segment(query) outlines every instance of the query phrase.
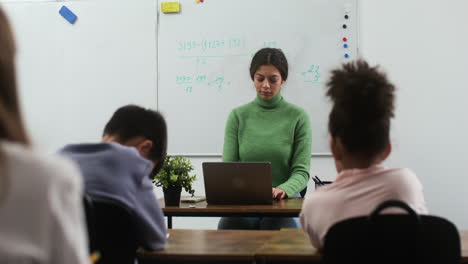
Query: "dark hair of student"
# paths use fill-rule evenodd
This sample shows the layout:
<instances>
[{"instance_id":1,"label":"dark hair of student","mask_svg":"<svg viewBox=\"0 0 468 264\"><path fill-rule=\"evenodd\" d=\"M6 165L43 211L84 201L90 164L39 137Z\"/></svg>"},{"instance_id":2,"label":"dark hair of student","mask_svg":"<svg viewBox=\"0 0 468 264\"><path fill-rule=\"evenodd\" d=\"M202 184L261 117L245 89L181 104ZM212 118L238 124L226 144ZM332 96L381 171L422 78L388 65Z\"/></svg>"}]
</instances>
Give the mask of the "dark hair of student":
<instances>
[{"instance_id":1,"label":"dark hair of student","mask_svg":"<svg viewBox=\"0 0 468 264\"><path fill-rule=\"evenodd\" d=\"M394 94L395 88L393 84L387 79L386 74L379 70L378 66L372 67L366 62L362 60L346 63L340 68L332 71L330 79L327 84L327 96L331 99L333 106L329 116L329 132L334 139L339 138L347 152L363 157L367 157L371 158L385 150L385 148L389 141L390 120L394 115Z\"/></svg>"},{"instance_id":2,"label":"dark hair of student","mask_svg":"<svg viewBox=\"0 0 468 264\"><path fill-rule=\"evenodd\" d=\"M12 31L6 15L0 7L0 139L14 142L18 142L27 145L30 143L22 121L21 112L19 108L19 104L17 87L15 65L15 44Z\"/></svg>"},{"instance_id":3,"label":"dark hair of student","mask_svg":"<svg viewBox=\"0 0 468 264\"><path fill-rule=\"evenodd\" d=\"M261 66L266 65L271 65L277 68L281 75L283 81L286 81L288 74L288 63L286 58L284 54L280 49L270 48L264 48L257 51L257 52L252 59L250 67L250 75L252 80L254 79L254 75Z\"/></svg>"},{"instance_id":4,"label":"dark hair of student","mask_svg":"<svg viewBox=\"0 0 468 264\"><path fill-rule=\"evenodd\" d=\"M126 105L116 110L116 111L106 125L103 134L106 135L116 136L119 142L125 142L133 138L140 136L152 141L153 145L148 157L157 164L151 174L152 175L157 174L163 165L167 149L167 127L165 119L159 112L133 105Z\"/></svg>"}]
</instances>

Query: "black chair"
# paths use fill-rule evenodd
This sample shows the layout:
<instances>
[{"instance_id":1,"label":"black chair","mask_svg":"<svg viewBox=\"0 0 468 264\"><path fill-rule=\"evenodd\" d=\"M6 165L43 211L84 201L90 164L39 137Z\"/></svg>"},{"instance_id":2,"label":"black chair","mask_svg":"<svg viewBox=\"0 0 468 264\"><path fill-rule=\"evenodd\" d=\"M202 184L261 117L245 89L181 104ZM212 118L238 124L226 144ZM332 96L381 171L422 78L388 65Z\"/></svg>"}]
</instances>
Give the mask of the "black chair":
<instances>
[{"instance_id":1,"label":"black chair","mask_svg":"<svg viewBox=\"0 0 468 264\"><path fill-rule=\"evenodd\" d=\"M100 258L97 264L134 264L135 262L138 244L136 236L136 228L133 215L131 211L117 203L112 201L91 200L86 197L84 199L85 203L86 217L88 228L89 243L90 247L90 252L99 251Z\"/></svg>"},{"instance_id":2,"label":"black chair","mask_svg":"<svg viewBox=\"0 0 468 264\"><path fill-rule=\"evenodd\" d=\"M368 216L348 219L335 224L329 230L325 238L323 252L323 261L328 264L345 263L432 263L451 264L460 263L461 255L459 234L456 227L447 220L436 216L418 215L404 202L392 200L381 204ZM390 207L398 207L406 210L409 214L378 214L383 210Z\"/></svg>"},{"instance_id":3,"label":"black chair","mask_svg":"<svg viewBox=\"0 0 468 264\"><path fill-rule=\"evenodd\" d=\"M85 195L83 198L83 201L85 213L86 223L87 227L88 239L89 252L90 254L96 251L97 251L96 240L95 222L94 217L93 209L92 200L89 196Z\"/></svg>"}]
</instances>

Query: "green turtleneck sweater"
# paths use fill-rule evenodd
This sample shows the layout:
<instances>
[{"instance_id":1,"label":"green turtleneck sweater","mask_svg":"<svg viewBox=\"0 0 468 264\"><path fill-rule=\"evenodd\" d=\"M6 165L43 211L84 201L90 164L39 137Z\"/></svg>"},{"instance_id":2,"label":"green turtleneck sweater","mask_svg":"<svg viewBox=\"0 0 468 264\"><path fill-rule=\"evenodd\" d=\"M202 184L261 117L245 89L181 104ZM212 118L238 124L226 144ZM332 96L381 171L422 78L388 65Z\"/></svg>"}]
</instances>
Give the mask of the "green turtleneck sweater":
<instances>
[{"instance_id":1,"label":"green turtleneck sweater","mask_svg":"<svg viewBox=\"0 0 468 264\"><path fill-rule=\"evenodd\" d=\"M232 110L228 118L225 133L223 155L223 161L269 161L272 165L272 186L284 190L288 197L292 197L305 188L309 179L309 174L311 154L311 134L310 121L306 112L299 107L286 102L279 92L275 97L269 100L264 100L258 96L254 101Z\"/></svg>"}]
</instances>

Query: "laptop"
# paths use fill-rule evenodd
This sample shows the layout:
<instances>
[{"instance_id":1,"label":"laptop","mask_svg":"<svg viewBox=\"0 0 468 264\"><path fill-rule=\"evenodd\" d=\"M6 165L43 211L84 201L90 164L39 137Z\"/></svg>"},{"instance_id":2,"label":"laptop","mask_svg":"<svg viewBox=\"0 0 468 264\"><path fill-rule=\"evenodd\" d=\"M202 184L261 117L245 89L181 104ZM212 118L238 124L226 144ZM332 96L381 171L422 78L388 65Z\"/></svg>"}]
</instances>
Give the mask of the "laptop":
<instances>
[{"instance_id":1,"label":"laptop","mask_svg":"<svg viewBox=\"0 0 468 264\"><path fill-rule=\"evenodd\" d=\"M253 205L272 204L272 187L271 162L204 162L202 165L204 178L205 192L208 205L209 204L225 205L225 204L248 205Z\"/></svg>"}]
</instances>

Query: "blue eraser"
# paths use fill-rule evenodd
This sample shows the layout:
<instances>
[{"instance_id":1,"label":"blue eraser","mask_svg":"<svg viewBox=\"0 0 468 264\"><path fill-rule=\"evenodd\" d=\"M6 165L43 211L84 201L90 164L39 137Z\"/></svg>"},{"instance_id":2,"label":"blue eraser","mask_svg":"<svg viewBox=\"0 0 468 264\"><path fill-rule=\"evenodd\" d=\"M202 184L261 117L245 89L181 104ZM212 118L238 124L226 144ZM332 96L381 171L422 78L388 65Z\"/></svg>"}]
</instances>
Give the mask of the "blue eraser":
<instances>
[{"instance_id":1,"label":"blue eraser","mask_svg":"<svg viewBox=\"0 0 468 264\"><path fill-rule=\"evenodd\" d=\"M63 7L59 10L59 14L63 16L68 22L72 24L76 21L77 17L72 11L65 6L61 6Z\"/></svg>"}]
</instances>

